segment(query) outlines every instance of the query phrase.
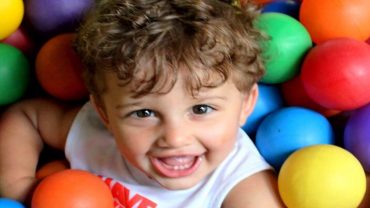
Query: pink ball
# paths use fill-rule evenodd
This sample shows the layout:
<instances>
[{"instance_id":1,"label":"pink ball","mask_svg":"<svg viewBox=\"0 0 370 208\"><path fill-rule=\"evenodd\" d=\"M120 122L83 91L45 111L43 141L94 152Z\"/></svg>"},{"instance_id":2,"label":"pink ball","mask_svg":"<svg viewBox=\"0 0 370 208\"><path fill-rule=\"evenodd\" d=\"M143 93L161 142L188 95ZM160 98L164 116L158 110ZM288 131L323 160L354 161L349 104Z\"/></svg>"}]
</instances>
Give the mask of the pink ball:
<instances>
[{"instance_id":1,"label":"pink ball","mask_svg":"<svg viewBox=\"0 0 370 208\"><path fill-rule=\"evenodd\" d=\"M19 27L17 30L5 39L2 42L13 46L19 49L24 53L28 55L31 54L31 53L35 47L35 45L30 37L26 31L23 27Z\"/></svg>"}]
</instances>

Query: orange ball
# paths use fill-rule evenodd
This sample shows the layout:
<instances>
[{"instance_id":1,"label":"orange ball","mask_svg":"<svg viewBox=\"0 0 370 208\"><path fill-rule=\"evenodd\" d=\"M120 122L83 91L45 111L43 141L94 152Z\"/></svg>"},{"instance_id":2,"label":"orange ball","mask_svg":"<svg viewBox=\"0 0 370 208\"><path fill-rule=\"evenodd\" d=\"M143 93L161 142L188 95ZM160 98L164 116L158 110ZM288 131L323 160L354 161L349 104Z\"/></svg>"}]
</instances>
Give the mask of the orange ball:
<instances>
[{"instance_id":1,"label":"orange ball","mask_svg":"<svg viewBox=\"0 0 370 208\"><path fill-rule=\"evenodd\" d=\"M322 1L314 0L303 0L300 9L300 21L310 33L312 39L316 44L330 39L346 37L363 41L370 37L370 0L320 0Z\"/></svg>"},{"instance_id":2,"label":"orange ball","mask_svg":"<svg viewBox=\"0 0 370 208\"><path fill-rule=\"evenodd\" d=\"M53 174L42 180L35 190L32 198L31 207L34 208L114 208L114 202L113 197L108 186L97 176L85 171L68 169Z\"/></svg>"},{"instance_id":3,"label":"orange ball","mask_svg":"<svg viewBox=\"0 0 370 208\"><path fill-rule=\"evenodd\" d=\"M69 165L67 161L63 160L56 160L51 162L50 162L44 165L40 168L38 169L36 173L36 177L37 179L41 179L45 178L45 177L57 172L68 169L69 167Z\"/></svg>"},{"instance_id":4,"label":"orange ball","mask_svg":"<svg viewBox=\"0 0 370 208\"><path fill-rule=\"evenodd\" d=\"M74 32L55 36L44 44L38 53L36 59L36 73L39 83L46 92L59 99L67 101L72 100L81 100L87 98L88 93L82 78L82 73L83 65L79 57L74 51L72 47L72 42L75 36Z\"/></svg>"}]
</instances>

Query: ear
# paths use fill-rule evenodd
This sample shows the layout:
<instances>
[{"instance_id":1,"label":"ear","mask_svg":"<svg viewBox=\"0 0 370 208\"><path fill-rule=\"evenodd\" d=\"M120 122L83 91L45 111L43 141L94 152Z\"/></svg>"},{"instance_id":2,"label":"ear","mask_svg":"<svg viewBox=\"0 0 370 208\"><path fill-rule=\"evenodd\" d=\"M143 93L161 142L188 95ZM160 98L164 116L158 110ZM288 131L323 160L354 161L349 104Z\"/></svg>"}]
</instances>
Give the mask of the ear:
<instances>
[{"instance_id":1,"label":"ear","mask_svg":"<svg viewBox=\"0 0 370 208\"><path fill-rule=\"evenodd\" d=\"M90 95L90 101L95 110L98 114L101 120L107 128L109 124L109 120L108 118L105 110L104 107L101 102L100 102L96 99L94 95Z\"/></svg>"},{"instance_id":2,"label":"ear","mask_svg":"<svg viewBox=\"0 0 370 208\"><path fill-rule=\"evenodd\" d=\"M254 84L251 89L248 93L244 93L243 101L242 106L240 117L239 125L241 126L244 125L249 115L252 113L258 98L258 85L256 84Z\"/></svg>"}]
</instances>

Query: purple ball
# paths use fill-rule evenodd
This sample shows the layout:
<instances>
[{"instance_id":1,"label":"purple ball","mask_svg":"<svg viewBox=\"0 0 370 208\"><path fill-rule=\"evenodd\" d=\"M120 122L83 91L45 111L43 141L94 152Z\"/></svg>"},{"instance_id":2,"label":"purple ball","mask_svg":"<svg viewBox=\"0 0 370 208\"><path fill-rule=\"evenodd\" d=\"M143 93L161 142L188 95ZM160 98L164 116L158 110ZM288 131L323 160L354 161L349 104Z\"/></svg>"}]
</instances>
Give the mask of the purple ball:
<instances>
[{"instance_id":1,"label":"purple ball","mask_svg":"<svg viewBox=\"0 0 370 208\"><path fill-rule=\"evenodd\" d=\"M345 128L344 137L344 147L352 153L360 162L365 170L365 171L370 172L370 104L362 107L353 112L348 121Z\"/></svg>"},{"instance_id":2,"label":"purple ball","mask_svg":"<svg viewBox=\"0 0 370 208\"><path fill-rule=\"evenodd\" d=\"M87 11L93 4L95 0L25 0L25 15L32 28L42 36L50 37L62 33L74 31Z\"/></svg>"}]
</instances>

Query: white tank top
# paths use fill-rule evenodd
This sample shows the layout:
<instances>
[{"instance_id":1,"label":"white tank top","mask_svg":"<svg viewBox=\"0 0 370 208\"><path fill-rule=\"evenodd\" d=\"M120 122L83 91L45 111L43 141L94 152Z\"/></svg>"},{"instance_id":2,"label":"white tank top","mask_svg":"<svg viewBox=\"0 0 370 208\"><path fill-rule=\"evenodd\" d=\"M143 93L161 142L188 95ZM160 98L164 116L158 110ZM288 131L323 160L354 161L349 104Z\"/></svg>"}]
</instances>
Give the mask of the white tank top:
<instances>
[{"instance_id":1,"label":"white tank top","mask_svg":"<svg viewBox=\"0 0 370 208\"><path fill-rule=\"evenodd\" d=\"M100 176L109 186L115 199L115 208L217 208L221 206L225 198L232 188L242 180L257 172L271 168L267 162L261 156L253 143L243 130L239 130L237 141L233 150L225 159L216 170L194 187L184 190L169 190L162 187L156 182L148 177L138 169L129 164L120 154L111 135L102 124L90 103L87 103L78 114L73 123L67 138L65 152L72 169L80 169L89 171Z\"/></svg>"}]
</instances>

